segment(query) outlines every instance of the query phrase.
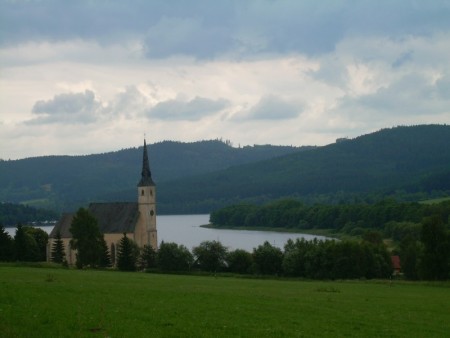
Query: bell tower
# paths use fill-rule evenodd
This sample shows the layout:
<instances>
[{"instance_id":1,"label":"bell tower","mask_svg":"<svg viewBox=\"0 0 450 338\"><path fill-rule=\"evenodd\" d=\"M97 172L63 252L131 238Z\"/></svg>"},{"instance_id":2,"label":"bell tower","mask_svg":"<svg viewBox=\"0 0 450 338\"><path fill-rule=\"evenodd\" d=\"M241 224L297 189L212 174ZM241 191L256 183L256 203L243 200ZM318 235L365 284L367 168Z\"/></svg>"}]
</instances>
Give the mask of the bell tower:
<instances>
[{"instance_id":1,"label":"bell tower","mask_svg":"<svg viewBox=\"0 0 450 338\"><path fill-rule=\"evenodd\" d=\"M157 242L156 215L156 186L152 179L149 162L146 142L144 138L143 159L141 177L137 187L138 189L138 201L139 219L136 225L134 236L135 241L139 247L143 247L145 245L151 245L157 251Z\"/></svg>"}]
</instances>

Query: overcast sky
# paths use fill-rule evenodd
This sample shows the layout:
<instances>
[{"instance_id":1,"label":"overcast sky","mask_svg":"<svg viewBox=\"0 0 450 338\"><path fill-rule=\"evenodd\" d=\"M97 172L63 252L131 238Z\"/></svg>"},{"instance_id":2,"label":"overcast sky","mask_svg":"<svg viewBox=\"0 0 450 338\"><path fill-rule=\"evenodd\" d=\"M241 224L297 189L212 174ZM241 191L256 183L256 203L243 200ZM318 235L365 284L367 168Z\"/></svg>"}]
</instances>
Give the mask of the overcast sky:
<instances>
[{"instance_id":1,"label":"overcast sky","mask_svg":"<svg viewBox=\"0 0 450 338\"><path fill-rule=\"evenodd\" d=\"M59 154L77 155L111 151L142 145L145 133L148 143L170 140L189 142L205 139L227 138L236 146L259 144L308 145L326 145L341 137L353 137L391 126L450 122L450 0L394 0L314 1L240 0L142 1L14 1L0 0L0 160Z\"/></svg>"}]
</instances>

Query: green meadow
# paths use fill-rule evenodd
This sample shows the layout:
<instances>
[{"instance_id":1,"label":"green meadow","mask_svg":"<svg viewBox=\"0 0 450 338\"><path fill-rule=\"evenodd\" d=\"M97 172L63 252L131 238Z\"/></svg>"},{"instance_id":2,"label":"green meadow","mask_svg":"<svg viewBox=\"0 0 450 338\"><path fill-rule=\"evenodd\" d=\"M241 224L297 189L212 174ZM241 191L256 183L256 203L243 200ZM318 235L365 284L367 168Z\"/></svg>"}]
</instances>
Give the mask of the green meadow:
<instances>
[{"instance_id":1,"label":"green meadow","mask_svg":"<svg viewBox=\"0 0 450 338\"><path fill-rule=\"evenodd\" d=\"M11 337L357 337L445 337L450 333L450 283L416 283L396 281L317 281L258 279L228 277L172 275L107 271L0 266L0 336L4 338Z\"/></svg>"}]
</instances>

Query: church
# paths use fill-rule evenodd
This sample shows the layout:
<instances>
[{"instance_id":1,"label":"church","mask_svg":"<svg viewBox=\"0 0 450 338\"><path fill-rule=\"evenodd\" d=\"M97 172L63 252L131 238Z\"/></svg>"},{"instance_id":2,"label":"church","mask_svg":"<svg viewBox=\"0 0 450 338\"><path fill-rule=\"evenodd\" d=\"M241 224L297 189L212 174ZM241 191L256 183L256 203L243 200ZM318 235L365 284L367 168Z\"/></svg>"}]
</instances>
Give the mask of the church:
<instances>
[{"instance_id":1,"label":"church","mask_svg":"<svg viewBox=\"0 0 450 338\"><path fill-rule=\"evenodd\" d=\"M96 219L100 230L103 234L109 250L111 257L112 264L115 265L117 256L117 246L124 233L140 247L146 245L150 245L157 251L156 204L156 185L152 179L147 149L146 141L144 139L143 156L141 178L137 186L137 202L90 203L88 210ZM72 237L70 230L71 224L75 213L65 213L57 223L54 228L50 233L47 248L47 260L50 261L51 257L51 252L57 233L59 232L65 248L66 259L69 265L76 264L76 251L71 249L70 244Z\"/></svg>"}]
</instances>

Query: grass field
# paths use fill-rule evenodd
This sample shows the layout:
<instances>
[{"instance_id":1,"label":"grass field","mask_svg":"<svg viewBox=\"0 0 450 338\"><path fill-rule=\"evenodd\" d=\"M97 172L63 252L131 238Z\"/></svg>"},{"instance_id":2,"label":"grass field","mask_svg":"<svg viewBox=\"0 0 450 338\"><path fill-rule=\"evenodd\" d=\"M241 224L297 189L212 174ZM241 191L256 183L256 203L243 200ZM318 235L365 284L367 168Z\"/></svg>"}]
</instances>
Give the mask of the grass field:
<instances>
[{"instance_id":1,"label":"grass field","mask_svg":"<svg viewBox=\"0 0 450 338\"><path fill-rule=\"evenodd\" d=\"M450 283L437 284L377 281L350 281L332 282L250 279L227 277L189 276L102 271L0 266L0 337L9 337L321 337L448 337L450 332Z\"/></svg>"}]
</instances>

